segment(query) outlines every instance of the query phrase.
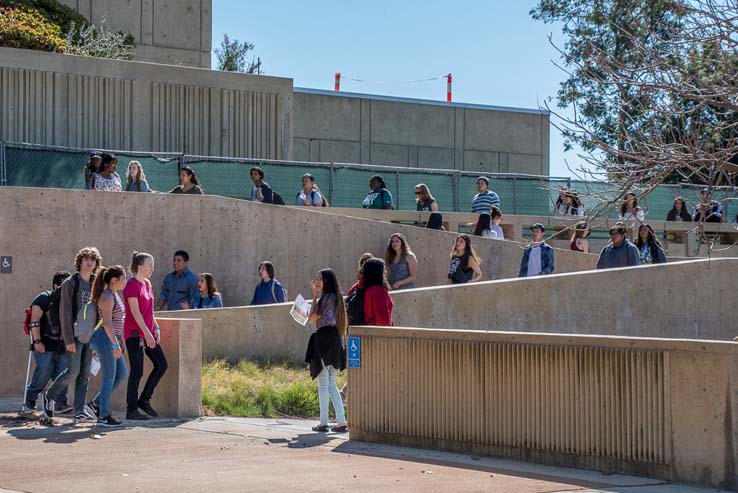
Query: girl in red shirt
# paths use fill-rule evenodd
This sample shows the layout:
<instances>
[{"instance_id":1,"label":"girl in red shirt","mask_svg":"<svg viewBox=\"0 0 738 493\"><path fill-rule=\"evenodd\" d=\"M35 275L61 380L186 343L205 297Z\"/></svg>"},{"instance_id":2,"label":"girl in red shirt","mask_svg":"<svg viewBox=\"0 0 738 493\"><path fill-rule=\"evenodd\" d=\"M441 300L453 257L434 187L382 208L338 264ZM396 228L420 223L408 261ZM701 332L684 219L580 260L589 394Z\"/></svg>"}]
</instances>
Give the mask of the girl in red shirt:
<instances>
[{"instance_id":1,"label":"girl in red shirt","mask_svg":"<svg viewBox=\"0 0 738 493\"><path fill-rule=\"evenodd\" d=\"M376 258L371 258L366 261L363 268L363 278L365 291L364 304L364 312L365 324L371 326L393 326L392 316L393 302L390 296L384 274L385 270L385 264L383 260Z\"/></svg>"}]
</instances>

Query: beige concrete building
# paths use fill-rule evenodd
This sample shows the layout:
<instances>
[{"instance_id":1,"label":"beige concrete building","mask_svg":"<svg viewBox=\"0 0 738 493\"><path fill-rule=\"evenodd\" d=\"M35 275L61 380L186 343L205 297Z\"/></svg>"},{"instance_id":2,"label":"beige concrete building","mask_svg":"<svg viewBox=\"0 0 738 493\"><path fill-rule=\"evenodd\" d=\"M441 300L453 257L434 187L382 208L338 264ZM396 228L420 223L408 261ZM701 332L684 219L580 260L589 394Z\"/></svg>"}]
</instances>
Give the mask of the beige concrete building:
<instances>
[{"instance_id":1,"label":"beige concrete building","mask_svg":"<svg viewBox=\"0 0 738 493\"><path fill-rule=\"evenodd\" d=\"M212 0L109 0L61 0L62 3L75 9L97 27L101 25L108 29L126 31L135 37L135 49L134 60L192 67L211 68Z\"/></svg>"}]
</instances>

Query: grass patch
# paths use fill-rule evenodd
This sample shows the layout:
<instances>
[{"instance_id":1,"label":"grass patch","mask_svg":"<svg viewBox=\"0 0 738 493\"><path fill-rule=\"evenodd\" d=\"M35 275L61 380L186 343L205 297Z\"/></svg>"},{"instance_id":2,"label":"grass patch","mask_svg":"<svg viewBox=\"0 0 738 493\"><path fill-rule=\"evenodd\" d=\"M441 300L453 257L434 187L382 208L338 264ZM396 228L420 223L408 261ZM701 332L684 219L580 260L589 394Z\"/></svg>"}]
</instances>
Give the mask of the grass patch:
<instances>
[{"instance_id":1,"label":"grass patch","mask_svg":"<svg viewBox=\"0 0 738 493\"><path fill-rule=\"evenodd\" d=\"M246 417L286 417L313 418L319 416L317 382L312 380L304 363L286 358L256 361L242 360L234 364L222 359L214 360L203 364L202 373L202 404L205 415L222 415ZM345 371L338 375L338 384L339 390L346 381Z\"/></svg>"}]
</instances>

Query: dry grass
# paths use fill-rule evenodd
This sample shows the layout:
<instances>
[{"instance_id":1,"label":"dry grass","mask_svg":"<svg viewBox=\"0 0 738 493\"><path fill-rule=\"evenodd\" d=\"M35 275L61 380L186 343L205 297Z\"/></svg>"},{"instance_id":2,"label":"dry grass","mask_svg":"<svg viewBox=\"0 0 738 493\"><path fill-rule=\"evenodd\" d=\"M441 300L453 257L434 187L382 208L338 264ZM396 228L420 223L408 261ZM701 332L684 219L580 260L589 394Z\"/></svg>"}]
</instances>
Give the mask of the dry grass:
<instances>
[{"instance_id":1,"label":"dry grass","mask_svg":"<svg viewBox=\"0 0 738 493\"><path fill-rule=\"evenodd\" d=\"M205 414L247 417L290 417L313 418L319 415L317 382L311 379L305 364L288 359L273 360L255 361L242 360L233 365L224 360L214 360L204 364L202 372L202 403ZM338 377L339 389L345 382L345 372Z\"/></svg>"}]
</instances>

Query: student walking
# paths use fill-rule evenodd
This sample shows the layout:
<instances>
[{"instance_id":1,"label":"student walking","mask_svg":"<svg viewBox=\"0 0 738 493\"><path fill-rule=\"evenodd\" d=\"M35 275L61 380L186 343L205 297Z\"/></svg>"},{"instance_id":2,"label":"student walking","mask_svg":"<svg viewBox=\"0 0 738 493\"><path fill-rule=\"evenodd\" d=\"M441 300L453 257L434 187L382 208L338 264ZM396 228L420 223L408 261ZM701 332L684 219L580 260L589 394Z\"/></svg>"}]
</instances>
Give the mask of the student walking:
<instances>
[{"instance_id":1,"label":"student walking","mask_svg":"<svg viewBox=\"0 0 738 493\"><path fill-rule=\"evenodd\" d=\"M179 173L180 185L172 189L169 193L176 194L203 194L203 191L199 183L195 170L187 166L181 168Z\"/></svg>"},{"instance_id":2,"label":"student walking","mask_svg":"<svg viewBox=\"0 0 738 493\"><path fill-rule=\"evenodd\" d=\"M480 214L473 233L474 236L480 236L486 238L497 239L498 235L496 230L492 229L492 225L491 214L487 213Z\"/></svg>"},{"instance_id":3,"label":"student walking","mask_svg":"<svg viewBox=\"0 0 738 493\"><path fill-rule=\"evenodd\" d=\"M610 243L601 250L597 264L595 269L605 269L640 265L640 253L637 247L626 238L626 231L625 227L622 223L618 223L610 228Z\"/></svg>"},{"instance_id":4,"label":"student walking","mask_svg":"<svg viewBox=\"0 0 738 493\"><path fill-rule=\"evenodd\" d=\"M328 206L326 201L315 182L314 176L308 173L303 175L301 180L302 184L302 190L296 195L296 205L301 206L310 206L319 207Z\"/></svg>"},{"instance_id":5,"label":"student walking","mask_svg":"<svg viewBox=\"0 0 738 493\"><path fill-rule=\"evenodd\" d=\"M390 286L391 290L412 289L416 287L417 271L417 259L405 237L400 233L395 233L390 237L385 254L385 263L387 267Z\"/></svg>"},{"instance_id":6,"label":"student walking","mask_svg":"<svg viewBox=\"0 0 738 493\"><path fill-rule=\"evenodd\" d=\"M482 176L478 178L476 183L478 192L473 198L472 205L472 213L480 214L483 213L489 213L492 206L500 208L500 200L497 194L493 191L489 190L489 178L485 176Z\"/></svg>"},{"instance_id":7,"label":"student walking","mask_svg":"<svg viewBox=\"0 0 738 493\"><path fill-rule=\"evenodd\" d=\"M93 190L93 175L98 172L101 159L101 155L98 151L94 151L90 153L90 158L84 169L85 190Z\"/></svg>"},{"instance_id":8,"label":"student walking","mask_svg":"<svg viewBox=\"0 0 738 493\"><path fill-rule=\"evenodd\" d=\"M570 241L570 250L578 252L586 253L590 253L589 246L587 238L589 235L591 230L587 227L586 223L582 222L576 225Z\"/></svg>"},{"instance_id":9,"label":"student walking","mask_svg":"<svg viewBox=\"0 0 738 493\"><path fill-rule=\"evenodd\" d=\"M381 175L375 175L371 177L369 184L371 191L365 198L362 203L362 208L375 209L393 209L393 202L391 193L387 190L385 182Z\"/></svg>"},{"instance_id":10,"label":"student walking","mask_svg":"<svg viewBox=\"0 0 738 493\"><path fill-rule=\"evenodd\" d=\"M211 273L203 273L199 275L198 284L198 291L192 298L189 303L189 309L223 308L223 303L221 294L218 290L215 278Z\"/></svg>"},{"instance_id":11,"label":"student walking","mask_svg":"<svg viewBox=\"0 0 738 493\"><path fill-rule=\"evenodd\" d=\"M97 416L97 424L106 427L112 427L121 426L121 422L112 417L110 403L112 393L128 376L128 369L124 361L122 345L124 332L125 309L123 300L119 297L118 292L123 289L126 283L125 269L119 265L106 268L101 268L96 277L91 296L91 301L96 302L98 307L98 315L103 325L94 332L90 340L90 345L99 358L102 372L102 381L100 391L88 405Z\"/></svg>"},{"instance_id":12,"label":"student walking","mask_svg":"<svg viewBox=\"0 0 738 493\"><path fill-rule=\"evenodd\" d=\"M274 278L275 272L273 264L267 260L259 264L258 272L260 280L256 287L250 305L262 305L280 303L286 302L286 295L284 287L279 281Z\"/></svg>"},{"instance_id":13,"label":"student walking","mask_svg":"<svg viewBox=\"0 0 738 493\"><path fill-rule=\"evenodd\" d=\"M166 371L168 366L162 347L160 329L154 315L154 297L152 288L149 280L154 270L154 259L150 254L134 252L130 268L132 276L127 282L123 292L126 315L124 323L124 338L130 366L130 375L127 388L127 407L126 420L145 420L149 418L138 412L139 408L152 417L158 416L150 402L156 387ZM139 386L143 373L143 363L144 353L154 366L147 379L143 390L139 396Z\"/></svg>"},{"instance_id":14,"label":"student walking","mask_svg":"<svg viewBox=\"0 0 738 493\"><path fill-rule=\"evenodd\" d=\"M25 407L29 409L35 409L38 396L43 390L48 382L57 378L67 367L65 348L57 315L53 318L50 312L53 304L58 304L60 296L60 286L71 274L65 271L59 271L54 274L52 281L52 290L42 292L36 295L31 304L30 329L33 342L32 347L35 365L34 371L31 381L27 386L25 394ZM72 408L68 404L67 388L64 388L57 398L54 411L58 413L69 412Z\"/></svg>"},{"instance_id":15,"label":"student walking","mask_svg":"<svg viewBox=\"0 0 738 493\"><path fill-rule=\"evenodd\" d=\"M250 170L250 175L253 185L251 196L251 201L261 203L274 204L274 195L272 190L268 183L264 181L264 170L259 167L252 167Z\"/></svg>"},{"instance_id":16,"label":"student walking","mask_svg":"<svg viewBox=\"0 0 738 493\"><path fill-rule=\"evenodd\" d=\"M66 368L54 381L46 392L41 394L43 415L48 419L54 418L54 402L65 393L69 384L74 381L75 385L74 408L74 420L81 421L94 417L85 410L85 406L93 351L89 344L80 342L74 335L74 326L80 309L89 302L92 285L94 281L96 272L100 266L102 258L96 247L86 247L78 251L75 260L76 272L62 283L60 294L59 309L59 318L62 336L64 341L67 355Z\"/></svg>"},{"instance_id":17,"label":"student walking","mask_svg":"<svg viewBox=\"0 0 738 493\"><path fill-rule=\"evenodd\" d=\"M438 212L439 210L437 202L431 193L427 185L420 183L415 186L416 204L416 211L423 211Z\"/></svg>"},{"instance_id":18,"label":"student walking","mask_svg":"<svg viewBox=\"0 0 738 493\"><path fill-rule=\"evenodd\" d=\"M501 209L493 205L490 210L491 222L490 228L497 234L496 239L500 240L504 240L504 233L501 224L503 218Z\"/></svg>"},{"instance_id":19,"label":"student walking","mask_svg":"<svg viewBox=\"0 0 738 493\"><path fill-rule=\"evenodd\" d=\"M108 153L102 153L98 171L92 175L91 188L92 190L101 191L122 191L121 180L119 175L115 172L117 167L118 161L115 155Z\"/></svg>"},{"instance_id":20,"label":"student walking","mask_svg":"<svg viewBox=\"0 0 738 493\"><path fill-rule=\"evenodd\" d=\"M454 245L450 255L451 259L450 267L448 277L452 284L461 284L480 281L482 279L481 260L473 247L469 236L465 234L461 234L456 237Z\"/></svg>"},{"instance_id":21,"label":"student walking","mask_svg":"<svg viewBox=\"0 0 738 493\"><path fill-rule=\"evenodd\" d=\"M189 269L189 253L183 250L179 250L174 253L173 260L173 271L167 274L162 283L162 287L156 307L157 310L162 310L166 305L167 310L189 309L189 302L198 291L198 276Z\"/></svg>"},{"instance_id":22,"label":"student walking","mask_svg":"<svg viewBox=\"0 0 738 493\"><path fill-rule=\"evenodd\" d=\"M640 253L640 264L653 264L666 263L667 259L662 245L656 238L655 232L650 225L644 223L639 226L638 235L636 242L636 246Z\"/></svg>"},{"instance_id":23,"label":"student walking","mask_svg":"<svg viewBox=\"0 0 738 493\"><path fill-rule=\"evenodd\" d=\"M639 206L635 193L629 192L625 194L623 202L620 209L620 220L637 221L643 221L645 216L643 209Z\"/></svg>"},{"instance_id":24,"label":"student walking","mask_svg":"<svg viewBox=\"0 0 738 493\"><path fill-rule=\"evenodd\" d=\"M372 326L393 326L392 314L393 310L393 302L389 293L389 287L387 284L385 274L385 264L383 260L378 258L371 258L364 263L363 270L364 298L364 324Z\"/></svg>"},{"instance_id":25,"label":"student walking","mask_svg":"<svg viewBox=\"0 0 738 493\"><path fill-rule=\"evenodd\" d=\"M328 432L329 400L332 401L337 423L330 431L344 433L348 431L342 399L336 384L336 373L346 368L346 351L344 343L348 326L344 299L334 271L330 269L319 270L316 278L310 282L313 295L313 301L309 321L316 324L317 330L311 335L304 362L309 363L311 377L318 380L318 389L320 413L320 424L312 428L315 432Z\"/></svg>"},{"instance_id":26,"label":"student walking","mask_svg":"<svg viewBox=\"0 0 738 493\"><path fill-rule=\"evenodd\" d=\"M148 185L143 168L140 162L136 160L129 161L129 164L127 174L127 181L125 190L129 192L149 192L151 191Z\"/></svg>"},{"instance_id":27,"label":"student walking","mask_svg":"<svg viewBox=\"0 0 738 493\"><path fill-rule=\"evenodd\" d=\"M532 241L525 249L521 261L519 272L519 277L527 277L552 274L554 270L554 249L547 244L544 239L545 227L540 223L536 223L531 227L532 237Z\"/></svg>"}]
</instances>

